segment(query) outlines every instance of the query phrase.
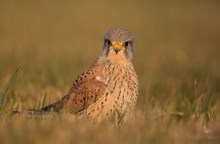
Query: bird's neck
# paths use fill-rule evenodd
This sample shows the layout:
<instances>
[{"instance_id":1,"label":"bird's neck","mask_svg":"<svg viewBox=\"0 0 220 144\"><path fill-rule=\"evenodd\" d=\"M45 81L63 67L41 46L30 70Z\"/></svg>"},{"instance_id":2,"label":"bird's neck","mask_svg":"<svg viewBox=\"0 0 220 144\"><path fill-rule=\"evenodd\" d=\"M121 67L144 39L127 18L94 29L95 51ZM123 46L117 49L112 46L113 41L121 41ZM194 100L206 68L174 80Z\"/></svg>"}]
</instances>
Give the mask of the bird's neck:
<instances>
[{"instance_id":1,"label":"bird's neck","mask_svg":"<svg viewBox=\"0 0 220 144\"><path fill-rule=\"evenodd\" d=\"M116 54L111 54L107 56L106 55L107 62L108 60L111 64L118 65L126 65L130 63L131 63L123 53L120 53Z\"/></svg>"}]
</instances>

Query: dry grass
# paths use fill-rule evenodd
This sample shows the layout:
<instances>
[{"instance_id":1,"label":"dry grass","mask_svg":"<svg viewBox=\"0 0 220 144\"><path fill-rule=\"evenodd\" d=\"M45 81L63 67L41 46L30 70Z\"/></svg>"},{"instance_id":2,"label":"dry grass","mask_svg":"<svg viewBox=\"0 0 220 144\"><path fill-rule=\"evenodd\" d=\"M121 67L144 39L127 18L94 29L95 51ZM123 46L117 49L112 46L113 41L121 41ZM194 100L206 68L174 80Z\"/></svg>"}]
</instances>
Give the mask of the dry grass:
<instances>
[{"instance_id":1,"label":"dry grass","mask_svg":"<svg viewBox=\"0 0 220 144\"><path fill-rule=\"evenodd\" d=\"M0 105L0 143L120 143L215 143L219 142L220 128L219 122L220 118L220 56L220 40L220 3L216 1L171 1L167 2L159 1L106 1L81 1L77 2L68 0L64 1L31 1L27 0L17 1L11 1L1 0L0 5L0 97L4 93L7 83L11 84L4 99ZM15 109L40 108L44 102L49 103L61 98L68 90L76 76L88 67L101 52L104 33L111 27L116 25L122 25L127 27L135 34L135 55L134 64L140 80L140 87L138 103L134 114L126 124L119 126L109 123L104 123L100 125L95 125L91 122L84 120L79 120L70 114L60 114L52 119L39 119L10 116L10 110ZM15 82L8 82L20 63L22 65ZM204 126L214 130L210 133L204 133Z\"/></svg>"}]
</instances>

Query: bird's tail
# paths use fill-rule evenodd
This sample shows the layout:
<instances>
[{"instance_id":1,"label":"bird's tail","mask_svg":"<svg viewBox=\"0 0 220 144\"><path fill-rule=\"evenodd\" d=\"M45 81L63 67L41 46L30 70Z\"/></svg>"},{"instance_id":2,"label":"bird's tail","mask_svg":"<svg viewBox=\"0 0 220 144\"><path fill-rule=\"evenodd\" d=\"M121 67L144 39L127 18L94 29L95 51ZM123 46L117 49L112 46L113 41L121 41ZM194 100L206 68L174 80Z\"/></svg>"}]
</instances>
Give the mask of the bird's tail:
<instances>
[{"instance_id":1,"label":"bird's tail","mask_svg":"<svg viewBox=\"0 0 220 144\"><path fill-rule=\"evenodd\" d=\"M57 101L59 102L53 103L42 108L41 110L47 112L59 112L61 109L62 108L61 101Z\"/></svg>"},{"instance_id":2,"label":"bird's tail","mask_svg":"<svg viewBox=\"0 0 220 144\"><path fill-rule=\"evenodd\" d=\"M41 110L24 110L22 111L12 111L12 114L15 116L22 116L30 118L42 118L40 119L54 118L56 114L55 112L49 112Z\"/></svg>"},{"instance_id":3,"label":"bird's tail","mask_svg":"<svg viewBox=\"0 0 220 144\"><path fill-rule=\"evenodd\" d=\"M63 97L63 98L56 102L48 105L44 107L41 109L42 111L51 112L58 112L63 109L66 101L68 100L69 94L68 94Z\"/></svg>"},{"instance_id":4,"label":"bird's tail","mask_svg":"<svg viewBox=\"0 0 220 144\"><path fill-rule=\"evenodd\" d=\"M23 115L28 117L43 118L50 118L54 117L57 113L58 112L62 109L62 99L59 101L58 101L55 103L50 104L44 107L39 110L28 110L16 111L12 111L12 114L15 115Z\"/></svg>"}]
</instances>

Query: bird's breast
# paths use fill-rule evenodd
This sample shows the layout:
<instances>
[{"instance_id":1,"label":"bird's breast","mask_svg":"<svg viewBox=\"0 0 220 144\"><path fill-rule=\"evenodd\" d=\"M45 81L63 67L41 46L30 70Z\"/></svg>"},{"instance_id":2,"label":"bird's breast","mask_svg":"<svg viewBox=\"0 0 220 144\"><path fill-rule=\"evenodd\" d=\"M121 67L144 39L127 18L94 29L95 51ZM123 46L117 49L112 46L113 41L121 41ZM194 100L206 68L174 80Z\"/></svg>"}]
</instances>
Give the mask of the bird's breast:
<instances>
[{"instance_id":1,"label":"bird's breast","mask_svg":"<svg viewBox=\"0 0 220 144\"><path fill-rule=\"evenodd\" d=\"M95 117L98 121L104 119L110 119L115 118L116 113L119 117L130 111L134 108L137 99L138 89L138 82L137 77L132 64L121 65L119 64L110 64L108 63L102 67L102 71L100 75L96 76L96 80L100 81L106 84L106 88L104 93L99 100L88 108L86 112L87 112L88 116Z\"/></svg>"},{"instance_id":2,"label":"bird's breast","mask_svg":"<svg viewBox=\"0 0 220 144\"><path fill-rule=\"evenodd\" d=\"M110 95L109 98L109 105L111 106L118 111L123 112L129 107L133 108L136 102L138 91L138 82L137 77L132 64L120 65L121 64L115 65L112 64L107 67L106 68L105 73L106 77L107 75L106 80L108 83L106 90Z\"/></svg>"}]
</instances>

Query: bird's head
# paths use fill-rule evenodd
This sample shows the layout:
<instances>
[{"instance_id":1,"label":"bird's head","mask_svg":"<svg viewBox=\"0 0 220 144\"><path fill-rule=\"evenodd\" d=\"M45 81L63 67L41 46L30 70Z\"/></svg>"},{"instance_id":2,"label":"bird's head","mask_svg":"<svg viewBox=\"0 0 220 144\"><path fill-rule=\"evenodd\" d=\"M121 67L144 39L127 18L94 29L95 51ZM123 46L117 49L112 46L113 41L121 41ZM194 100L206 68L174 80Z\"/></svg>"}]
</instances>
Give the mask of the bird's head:
<instances>
[{"instance_id":1,"label":"bird's head","mask_svg":"<svg viewBox=\"0 0 220 144\"><path fill-rule=\"evenodd\" d=\"M127 60L132 61L133 57L133 50L134 44L133 35L124 27L113 27L105 34L104 39L104 44L103 55L105 56L110 60L116 62Z\"/></svg>"}]
</instances>

